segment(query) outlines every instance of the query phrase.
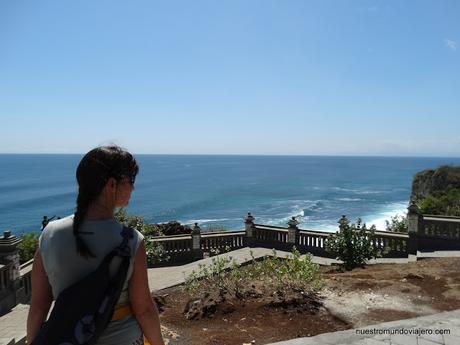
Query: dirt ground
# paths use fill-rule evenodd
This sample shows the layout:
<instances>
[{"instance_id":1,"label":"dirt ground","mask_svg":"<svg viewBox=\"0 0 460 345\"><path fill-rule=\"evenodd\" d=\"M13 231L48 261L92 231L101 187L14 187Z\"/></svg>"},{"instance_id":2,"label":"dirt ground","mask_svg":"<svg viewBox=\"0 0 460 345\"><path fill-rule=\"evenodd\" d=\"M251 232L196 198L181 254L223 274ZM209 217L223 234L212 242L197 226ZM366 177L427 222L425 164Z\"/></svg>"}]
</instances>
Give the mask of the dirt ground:
<instances>
[{"instance_id":1,"label":"dirt ground","mask_svg":"<svg viewBox=\"0 0 460 345\"><path fill-rule=\"evenodd\" d=\"M261 287L255 286L248 295L238 299L225 298L208 294L201 300L192 300L177 287L156 292L156 299L161 311L160 316L165 338L170 345L224 345L263 344L300 337L312 336L322 333L360 327L377 323L426 315L449 310L460 309L460 258L437 258L435 259L420 259L416 262L405 264L377 264L342 273L330 266L321 267L321 274L326 286L317 294L305 294L294 292L288 296L279 296L268 294Z\"/></svg>"}]
</instances>

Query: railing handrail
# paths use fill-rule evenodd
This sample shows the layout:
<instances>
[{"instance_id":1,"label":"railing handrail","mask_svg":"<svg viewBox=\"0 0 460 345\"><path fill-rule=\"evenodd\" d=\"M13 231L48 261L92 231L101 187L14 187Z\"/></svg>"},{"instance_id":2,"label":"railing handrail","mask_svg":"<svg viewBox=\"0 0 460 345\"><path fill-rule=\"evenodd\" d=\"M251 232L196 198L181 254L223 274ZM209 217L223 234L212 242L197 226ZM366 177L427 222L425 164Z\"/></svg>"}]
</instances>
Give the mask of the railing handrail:
<instances>
[{"instance_id":1,"label":"railing handrail","mask_svg":"<svg viewBox=\"0 0 460 345\"><path fill-rule=\"evenodd\" d=\"M192 237L190 236L156 236L158 237L154 237L147 239L149 241L158 242L173 241L192 240Z\"/></svg>"},{"instance_id":2,"label":"railing handrail","mask_svg":"<svg viewBox=\"0 0 460 345\"><path fill-rule=\"evenodd\" d=\"M435 215L423 214L423 220L434 220L443 222L452 222L452 221L456 222L460 222L460 217L454 216L443 216Z\"/></svg>"},{"instance_id":3,"label":"railing handrail","mask_svg":"<svg viewBox=\"0 0 460 345\"><path fill-rule=\"evenodd\" d=\"M270 225L259 224L253 223L254 227L258 227L271 228L285 230L287 230L287 228L278 226Z\"/></svg>"},{"instance_id":4,"label":"railing handrail","mask_svg":"<svg viewBox=\"0 0 460 345\"><path fill-rule=\"evenodd\" d=\"M377 230L374 232L376 236L377 235L384 237L388 237L405 238L409 238L409 237L408 233L399 232L385 231Z\"/></svg>"},{"instance_id":5,"label":"railing handrail","mask_svg":"<svg viewBox=\"0 0 460 345\"><path fill-rule=\"evenodd\" d=\"M254 227L258 229L271 230L273 230L281 232L288 232L288 229L281 227L274 226L268 225L254 224Z\"/></svg>"},{"instance_id":6,"label":"railing handrail","mask_svg":"<svg viewBox=\"0 0 460 345\"><path fill-rule=\"evenodd\" d=\"M330 235L336 233L334 232L329 232L323 231L311 230L299 229L300 233L303 234L307 234L324 237L329 237Z\"/></svg>"},{"instance_id":7,"label":"railing handrail","mask_svg":"<svg viewBox=\"0 0 460 345\"><path fill-rule=\"evenodd\" d=\"M201 233L201 238L206 238L221 237L225 237L240 236L245 235L245 232L243 231L234 231L230 232L223 232L205 233Z\"/></svg>"},{"instance_id":8,"label":"railing handrail","mask_svg":"<svg viewBox=\"0 0 460 345\"><path fill-rule=\"evenodd\" d=\"M28 261L21 264L20 267L21 270L31 265L33 265L34 260L33 258Z\"/></svg>"},{"instance_id":9,"label":"railing handrail","mask_svg":"<svg viewBox=\"0 0 460 345\"><path fill-rule=\"evenodd\" d=\"M244 235L246 231L242 230L238 230L236 231L232 231L210 232L201 233L201 238L222 237L229 237L237 235ZM154 241L161 242L170 240L173 241L180 240L191 239L191 235L170 235L168 236L156 236L149 239L150 241ZM378 230L375 230L374 233L379 236L388 237L407 238L410 236L406 233L400 232L394 232ZM327 237L337 232L332 232L312 230L299 229L299 233L306 235L312 235L316 236ZM284 232L286 233L290 230L281 227L268 225L255 224L256 229L269 230L274 230L280 232Z\"/></svg>"}]
</instances>

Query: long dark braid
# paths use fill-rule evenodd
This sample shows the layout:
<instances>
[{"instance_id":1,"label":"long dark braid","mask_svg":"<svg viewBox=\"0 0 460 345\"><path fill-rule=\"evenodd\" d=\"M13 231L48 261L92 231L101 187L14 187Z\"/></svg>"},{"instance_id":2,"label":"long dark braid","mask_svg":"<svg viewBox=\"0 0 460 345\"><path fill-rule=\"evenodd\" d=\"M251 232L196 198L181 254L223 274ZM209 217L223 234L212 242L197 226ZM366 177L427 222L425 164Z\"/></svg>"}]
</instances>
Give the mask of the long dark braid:
<instances>
[{"instance_id":1,"label":"long dark braid","mask_svg":"<svg viewBox=\"0 0 460 345\"><path fill-rule=\"evenodd\" d=\"M91 251L87 245L82 239L78 230L82 223L85 217L88 210L90 203L94 200L91 200L92 198L87 197L85 193L80 190L77 199L77 203L76 212L74 213L73 228L73 233L76 239L77 252L82 256L87 259L91 257L94 258L95 256Z\"/></svg>"},{"instance_id":2,"label":"long dark braid","mask_svg":"<svg viewBox=\"0 0 460 345\"><path fill-rule=\"evenodd\" d=\"M73 228L73 233L76 239L77 252L82 256L87 259L96 257L91 251L80 235L79 229L84 220L91 203L99 196L110 177L114 178L118 181L125 177L134 180L138 172L138 166L136 161L130 153L117 146L110 146L106 147L99 147L88 152L83 158L78 166L76 175L79 188L76 211L74 215Z\"/></svg>"}]
</instances>

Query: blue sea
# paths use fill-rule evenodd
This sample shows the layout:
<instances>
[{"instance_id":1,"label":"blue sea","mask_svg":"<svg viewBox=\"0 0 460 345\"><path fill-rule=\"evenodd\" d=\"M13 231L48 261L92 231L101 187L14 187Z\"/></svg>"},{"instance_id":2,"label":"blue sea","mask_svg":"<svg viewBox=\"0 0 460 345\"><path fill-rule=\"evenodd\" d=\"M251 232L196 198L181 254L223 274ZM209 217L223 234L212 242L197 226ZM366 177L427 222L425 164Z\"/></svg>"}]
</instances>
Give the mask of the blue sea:
<instances>
[{"instance_id":1,"label":"blue sea","mask_svg":"<svg viewBox=\"0 0 460 345\"><path fill-rule=\"evenodd\" d=\"M385 220L396 214L403 214L406 210L410 195L413 175L419 171L444 165L460 165L460 158L366 157L203 155L136 155L140 169L132 199L127 209L128 213L142 215L150 223L160 223L176 220L184 224L198 223L204 228L224 226L228 230L244 229L243 217L250 211L259 223L285 226L290 217L296 216L302 228L329 231L335 231L341 214L353 221L360 217L369 224L375 224L378 229L385 229ZM43 215L65 217L74 211L77 187L75 177L75 170L82 155L2 154L0 158L0 232L11 230L16 234L40 229Z\"/></svg>"}]
</instances>

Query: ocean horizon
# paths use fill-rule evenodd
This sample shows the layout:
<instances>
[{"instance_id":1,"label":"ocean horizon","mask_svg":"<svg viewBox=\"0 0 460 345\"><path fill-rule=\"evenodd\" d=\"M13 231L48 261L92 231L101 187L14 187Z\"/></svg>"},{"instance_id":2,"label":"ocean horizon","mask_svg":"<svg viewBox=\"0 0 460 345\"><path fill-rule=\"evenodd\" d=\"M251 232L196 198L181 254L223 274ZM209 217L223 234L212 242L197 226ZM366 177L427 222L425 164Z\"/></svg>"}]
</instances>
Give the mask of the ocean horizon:
<instances>
[{"instance_id":1,"label":"ocean horizon","mask_svg":"<svg viewBox=\"0 0 460 345\"><path fill-rule=\"evenodd\" d=\"M293 215L299 220L301 228L328 231L337 231L337 220L344 214L353 222L360 218L369 225L375 224L380 231L385 229L385 221L395 214L404 214L407 208L414 174L425 169L434 169L442 165L460 165L459 157L321 156L287 155L208 155L136 154L140 169L130 204L126 209L129 214L142 215L149 223L162 223L175 220L188 225L198 222L202 228L222 226L229 230L244 229L243 219L248 212L252 213L257 223L284 226ZM0 154L0 231L11 230L16 234L29 231L39 231L43 215L65 217L74 212L77 189L75 171L82 154Z\"/></svg>"}]
</instances>

